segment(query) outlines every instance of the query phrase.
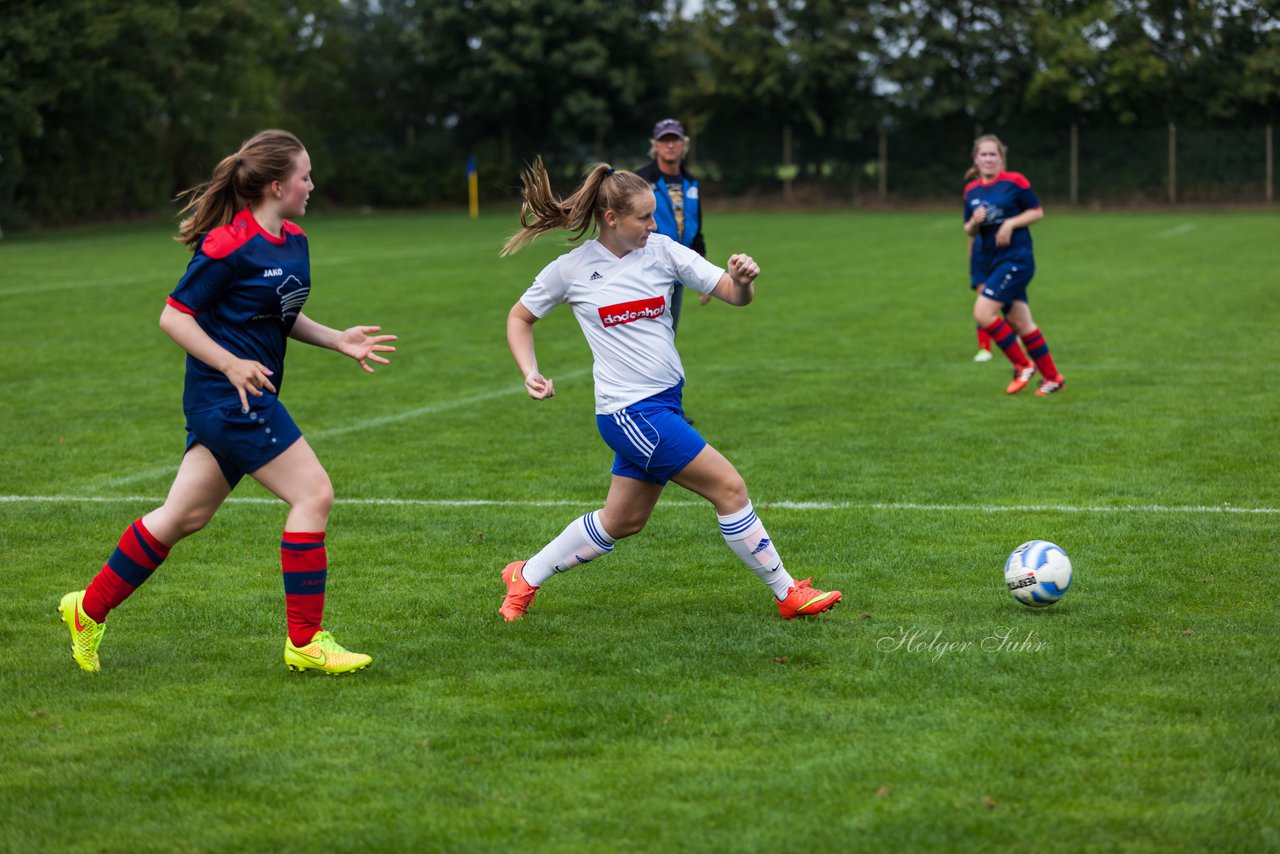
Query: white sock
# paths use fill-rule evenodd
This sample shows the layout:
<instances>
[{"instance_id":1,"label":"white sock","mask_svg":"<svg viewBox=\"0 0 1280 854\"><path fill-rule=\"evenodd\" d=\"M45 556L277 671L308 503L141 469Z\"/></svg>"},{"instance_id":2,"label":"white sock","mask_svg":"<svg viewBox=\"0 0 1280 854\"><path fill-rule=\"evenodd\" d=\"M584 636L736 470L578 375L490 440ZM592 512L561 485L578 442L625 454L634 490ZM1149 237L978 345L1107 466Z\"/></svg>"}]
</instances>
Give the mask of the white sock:
<instances>
[{"instance_id":1,"label":"white sock","mask_svg":"<svg viewBox=\"0 0 1280 854\"><path fill-rule=\"evenodd\" d=\"M753 506L750 501L742 510L727 516L717 516L722 534L729 547L771 590L779 601L785 598L789 587L795 583L785 568L763 525L754 512Z\"/></svg>"},{"instance_id":2,"label":"white sock","mask_svg":"<svg viewBox=\"0 0 1280 854\"><path fill-rule=\"evenodd\" d=\"M539 586L556 573L566 571L610 552L617 541L606 533L599 519L601 511L597 510L573 521L554 539L526 563L521 572L526 583L535 587Z\"/></svg>"}]
</instances>

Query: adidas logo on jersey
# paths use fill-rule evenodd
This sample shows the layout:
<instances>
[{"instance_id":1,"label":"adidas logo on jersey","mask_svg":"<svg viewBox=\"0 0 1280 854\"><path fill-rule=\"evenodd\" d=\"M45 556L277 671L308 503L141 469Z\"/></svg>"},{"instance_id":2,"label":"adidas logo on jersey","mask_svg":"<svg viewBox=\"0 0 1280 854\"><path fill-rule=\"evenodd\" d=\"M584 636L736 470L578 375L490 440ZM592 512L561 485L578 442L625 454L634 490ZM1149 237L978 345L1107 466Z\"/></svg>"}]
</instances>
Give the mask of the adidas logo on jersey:
<instances>
[{"instance_id":1,"label":"adidas logo on jersey","mask_svg":"<svg viewBox=\"0 0 1280 854\"><path fill-rule=\"evenodd\" d=\"M590 281L600 280L604 278L599 272L594 271L590 277Z\"/></svg>"}]
</instances>

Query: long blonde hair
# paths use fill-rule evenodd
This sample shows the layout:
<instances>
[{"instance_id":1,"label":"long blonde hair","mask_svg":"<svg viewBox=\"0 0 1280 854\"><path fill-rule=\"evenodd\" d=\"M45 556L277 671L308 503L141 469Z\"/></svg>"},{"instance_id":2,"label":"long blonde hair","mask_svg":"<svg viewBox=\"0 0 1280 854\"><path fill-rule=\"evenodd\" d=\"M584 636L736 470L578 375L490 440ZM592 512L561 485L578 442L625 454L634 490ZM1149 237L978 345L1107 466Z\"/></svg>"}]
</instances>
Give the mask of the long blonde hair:
<instances>
[{"instance_id":1,"label":"long blonde hair","mask_svg":"<svg viewBox=\"0 0 1280 854\"><path fill-rule=\"evenodd\" d=\"M174 201L186 202L178 216L190 215L181 220L177 240L194 250L204 235L214 228L231 223L239 209L262 199L272 181L285 182L294 171L298 154L305 150L298 137L284 130L271 129L259 132L244 142L238 151L219 162L209 180L178 194Z\"/></svg>"},{"instance_id":2,"label":"long blonde hair","mask_svg":"<svg viewBox=\"0 0 1280 854\"><path fill-rule=\"evenodd\" d=\"M632 172L619 171L604 163L593 166L580 186L571 196L561 200L552 193L549 176L542 160L540 156L522 174L522 206L520 215L521 229L507 240L500 254L506 256L515 253L545 232L564 229L572 232L571 243L599 230L607 209L623 215L632 211L631 199L638 193L650 194L652 190L648 182Z\"/></svg>"},{"instance_id":3,"label":"long blonde hair","mask_svg":"<svg viewBox=\"0 0 1280 854\"><path fill-rule=\"evenodd\" d=\"M987 142L992 142L996 144L1007 169L1007 148L997 136L993 134L986 134L980 136L975 139L971 154L971 161L975 158L982 143ZM965 174L964 180L968 181L978 174L978 170L976 165L971 165Z\"/></svg>"}]
</instances>

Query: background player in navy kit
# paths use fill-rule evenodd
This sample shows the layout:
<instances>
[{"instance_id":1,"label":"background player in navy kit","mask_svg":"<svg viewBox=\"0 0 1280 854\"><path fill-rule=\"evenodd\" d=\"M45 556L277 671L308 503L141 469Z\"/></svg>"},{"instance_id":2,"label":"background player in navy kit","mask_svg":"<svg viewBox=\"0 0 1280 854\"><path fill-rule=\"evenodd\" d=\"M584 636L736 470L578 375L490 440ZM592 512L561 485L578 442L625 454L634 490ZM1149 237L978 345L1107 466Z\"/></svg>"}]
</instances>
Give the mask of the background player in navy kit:
<instances>
[{"instance_id":1,"label":"background player in navy kit","mask_svg":"<svg viewBox=\"0 0 1280 854\"><path fill-rule=\"evenodd\" d=\"M394 335L377 335L379 326L356 326L340 331L321 325L301 312L310 289L309 250L305 233L286 218L303 216L312 186L310 158L299 140L285 131L271 130L257 134L217 166L210 181L187 192L179 240L194 250L188 269L167 301L159 326L188 353L183 405L187 421L187 449L165 502L126 528L112 556L85 590L66 594L58 607L71 632L73 657L85 671L100 670L98 651L108 614L148 579L178 541L204 527L244 474L248 474L290 506L281 546L288 629L284 657L289 669L342 673L370 665L370 656L345 651L321 625L327 569L324 537L334 493L328 475L279 399L287 337L339 351L372 374L371 362L386 364Z\"/></svg>"},{"instance_id":2,"label":"background player in navy kit","mask_svg":"<svg viewBox=\"0 0 1280 854\"><path fill-rule=\"evenodd\" d=\"M541 233L566 228L577 239L597 229L599 234L546 266L510 311L507 322L508 343L532 399L544 400L554 396L554 383L540 372L535 352L533 325L557 305L570 304L593 352L597 424L603 439L615 452L610 488L603 508L575 520L531 559L511 563L501 572L508 591L499 612L508 622L522 617L538 589L551 576L610 552L617 540L642 531L668 481L673 481L712 502L727 546L773 591L781 614L788 619L826 611L842 598L839 591L824 592L791 578L753 508L744 481L731 463L710 445L682 417L683 368L676 347L666 299L673 279L736 306L751 303L759 267L746 255L730 256L727 273L684 246L655 232L655 198L648 182L634 173L617 171L602 163L593 168L578 191L563 201L554 197L541 159L525 173L521 230L508 240L502 254L514 253Z\"/></svg>"},{"instance_id":3,"label":"background player in navy kit","mask_svg":"<svg viewBox=\"0 0 1280 854\"><path fill-rule=\"evenodd\" d=\"M973 166L966 177L978 176L964 188L964 230L975 241L972 251L982 261L984 275L974 306L974 320L998 344L1014 366L1014 375L1005 392L1013 394L1025 387L1038 368L1043 377L1036 394L1045 396L1061 390L1066 382L1055 366L1044 337L1032 319L1025 292L1036 270L1029 226L1043 218L1043 210L1026 177L1018 173L1005 171L1006 148L994 134L977 138L973 151ZM1018 343L1019 336L1036 364L1033 365Z\"/></svg>"}]
</instances>

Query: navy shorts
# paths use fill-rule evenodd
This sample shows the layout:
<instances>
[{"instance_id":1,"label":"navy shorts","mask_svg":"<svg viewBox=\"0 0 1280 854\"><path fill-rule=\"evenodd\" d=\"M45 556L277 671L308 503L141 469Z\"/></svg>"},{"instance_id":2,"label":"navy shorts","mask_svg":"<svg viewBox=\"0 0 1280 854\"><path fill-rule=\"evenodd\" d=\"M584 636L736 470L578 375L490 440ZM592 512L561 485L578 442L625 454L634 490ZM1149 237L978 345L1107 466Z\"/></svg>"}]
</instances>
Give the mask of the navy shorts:
<instances>
[{"instance_id":1,"label":"navy shorts","mask_svg":"<svg viewBox=\"0 0 1280 854\"><path fill-rule=\"evenodd\" d=\"M707 445L706 440L683 418L682 399L683 381L674 387L608 415L597 415L597 425L602 438L616 452L611 474L664 485L688 465Z\"/></svg>"},{"instance_id":2,"label":"navy shorts","mask_svg":"<svg viewBox=\"0 0 1280 854\"><path fill-rule=\"evenodd\" d=\"M187 452L196 444L203 445L213 454L230 486L234 488L246 473L252 473L280 455L302 437L302 433L284 406L273 396L265 394L258 398L250 398L250 411L244 414L238 401L232 405L187 414Z\"/></svg>"},{"instance_id":3,"label":"navy shorts","mask_svg":"<svg viewBox=\"0 0 1280 854\"><path fill-rule=\"evenodd\" d=\"M1007 307L1016 301L1028 302L1027 289L1035 273L1034 264L1023 261L1002 263L993 268L979 292L984 296L1000 302Z\"/></svg>"}]
</instances>

